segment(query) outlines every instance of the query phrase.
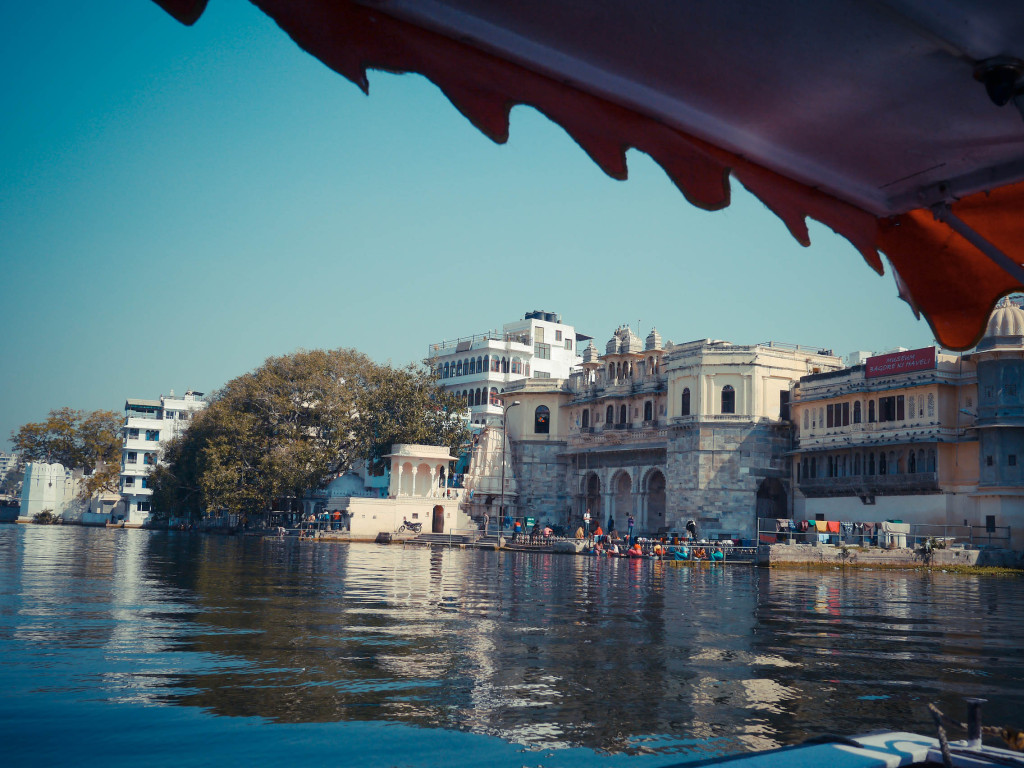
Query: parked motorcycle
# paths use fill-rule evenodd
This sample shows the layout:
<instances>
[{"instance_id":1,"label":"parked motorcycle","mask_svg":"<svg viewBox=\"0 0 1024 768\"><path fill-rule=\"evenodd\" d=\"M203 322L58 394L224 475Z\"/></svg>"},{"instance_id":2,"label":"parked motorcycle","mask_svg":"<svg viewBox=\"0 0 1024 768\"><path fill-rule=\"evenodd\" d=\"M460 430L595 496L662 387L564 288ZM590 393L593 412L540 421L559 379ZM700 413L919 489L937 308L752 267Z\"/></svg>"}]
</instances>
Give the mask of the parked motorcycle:
<instances>
[{"instance_id":1,"label":"parked motorcycle","mask_svg":"<svg viewBox=\"0 0 1024 768\"><path fill-rule=\"evenodd\" d=\"M422 531L422 522L411 522L403 518L403 524L398 529L398 533L403 533L407 530L417 534Z\"/></svg>"}]
</instances>

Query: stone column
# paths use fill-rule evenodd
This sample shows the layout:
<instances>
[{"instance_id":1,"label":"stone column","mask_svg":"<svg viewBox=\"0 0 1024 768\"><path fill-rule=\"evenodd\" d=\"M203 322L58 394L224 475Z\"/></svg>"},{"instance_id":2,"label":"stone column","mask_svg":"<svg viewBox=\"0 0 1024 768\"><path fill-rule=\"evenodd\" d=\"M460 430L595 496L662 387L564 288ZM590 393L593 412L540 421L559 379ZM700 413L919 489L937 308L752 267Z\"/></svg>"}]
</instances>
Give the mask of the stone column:
<instances>
[{"instance_id":1,"label":"stone column","mask_svg":"<svg viewBox=\"0 0 1024 768\"><path fill-rule=\"evenodd\" d=\"M428 496L432 497L437 497L438 493L437 484L437 467L430 467L430 485L428 491Z\"/></svg>"},{"instance_id":2,"label":"stone column","mask_svg":"<svg viewBox=\"0 0 1024 768\"><path fill-rule=\"evenodd\" d=\"M393 466L392 475L397 478L395 490L395 497L397 498L402 495L402 483L403 467L401 463L398 459L393 459Z\"/></svg>"},{"instance_id":3,"label":"stone column","mask_svg":"<svg viewBox=\"0 0 1024 768\"><path fill-rule=\"evenodd\" d=\"M410 496L416 496L416 479L418 471L418 465L414 464L413 463L411 475L412 473L411 481Z\"/></svg>"}]
</instances>

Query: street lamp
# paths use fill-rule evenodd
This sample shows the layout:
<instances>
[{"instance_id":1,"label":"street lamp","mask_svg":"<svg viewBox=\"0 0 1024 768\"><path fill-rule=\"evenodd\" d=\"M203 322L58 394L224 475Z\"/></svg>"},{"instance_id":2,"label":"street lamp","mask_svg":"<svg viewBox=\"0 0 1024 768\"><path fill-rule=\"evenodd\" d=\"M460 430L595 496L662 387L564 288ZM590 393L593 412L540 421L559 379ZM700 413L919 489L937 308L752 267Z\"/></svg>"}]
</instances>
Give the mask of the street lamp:
<instances>
[{"instance_id":1,"label":"street lamp","mask_svg":"<svg viewBox=\"0 0 1024 768\"><path fill-rule=\"evenodd\" d=\"M521 404L521 401L514 401L503 408L502 458L499 516L499 546L503 533L505 510L504 506L506 446L508 438L507 435L507 412L511 408Z\"/></svg>"}]
</instances>

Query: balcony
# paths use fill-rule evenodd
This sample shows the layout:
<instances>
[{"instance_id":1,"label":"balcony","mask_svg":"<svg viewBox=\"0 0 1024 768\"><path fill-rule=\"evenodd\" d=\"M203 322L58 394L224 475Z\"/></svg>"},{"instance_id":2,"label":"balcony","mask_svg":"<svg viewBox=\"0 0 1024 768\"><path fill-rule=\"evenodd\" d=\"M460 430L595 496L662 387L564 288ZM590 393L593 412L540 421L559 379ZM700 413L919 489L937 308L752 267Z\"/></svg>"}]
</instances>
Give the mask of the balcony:
<instances>
[{"instance_id":1,"label":"balcony","mask_svg":"<svg viewBox=\"0 0 1024 768\"><path fill-rule=\"evenodd\" d=\"M940 489L937 472L920 472L911 474L871 475L850 475L842 477L822 478L802 478L797 485L805 496L816 497L860 495L893 495L917 493L938 493Z\"/></svg>"}]
</instances>

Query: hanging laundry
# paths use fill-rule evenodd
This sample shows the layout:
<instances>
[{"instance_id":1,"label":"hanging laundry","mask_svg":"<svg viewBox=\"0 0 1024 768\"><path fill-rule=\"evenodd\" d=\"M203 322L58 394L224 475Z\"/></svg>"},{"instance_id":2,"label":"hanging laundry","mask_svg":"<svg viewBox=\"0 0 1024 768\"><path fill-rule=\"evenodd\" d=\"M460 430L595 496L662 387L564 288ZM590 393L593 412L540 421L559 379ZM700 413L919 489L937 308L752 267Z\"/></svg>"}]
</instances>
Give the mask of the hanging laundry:
<instances>
[{"instance_id":1,"label":"hanging laundry","mask_svg":"<svg viewBox=\"0 0 1024 768\"><path fill-rule=\"evenodd\" d=\"M840 521L827 521L826 524L827 530L829 533L838 534L840 531Z\"/></svg>"},{"instance_id":2,"label":"hanging laundry","mask_svg":"<svg viewBox=\"0 0 1024 768\"><path fill-rule=\"evenodd\" d=\"M812 522L814 522L815 528L818 533L828 533L827 522L822 520L816 520Z\"/></svg>"}]
</instances>

